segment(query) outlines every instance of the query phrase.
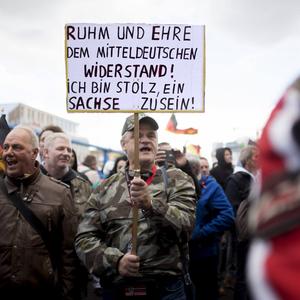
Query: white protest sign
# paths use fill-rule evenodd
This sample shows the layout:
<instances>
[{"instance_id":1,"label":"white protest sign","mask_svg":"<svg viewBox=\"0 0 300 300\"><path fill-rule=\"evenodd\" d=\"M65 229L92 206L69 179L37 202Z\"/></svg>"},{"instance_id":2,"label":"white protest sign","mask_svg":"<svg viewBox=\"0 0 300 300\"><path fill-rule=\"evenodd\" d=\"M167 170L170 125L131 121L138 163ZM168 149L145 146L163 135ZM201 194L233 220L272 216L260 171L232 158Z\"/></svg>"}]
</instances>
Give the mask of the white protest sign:
<instances>
[{"instance_id":1,"label":"white protest sign","mask_svg":"<svg viewBox=\"0 0 300 300\"><path fill-rule=\"evenodd\" d=\"M67 112L177 112L204 112L205 56L205 27L201 26L157 24L66 24L65 29L67 94Z\"/></svg>"}]
</instances>

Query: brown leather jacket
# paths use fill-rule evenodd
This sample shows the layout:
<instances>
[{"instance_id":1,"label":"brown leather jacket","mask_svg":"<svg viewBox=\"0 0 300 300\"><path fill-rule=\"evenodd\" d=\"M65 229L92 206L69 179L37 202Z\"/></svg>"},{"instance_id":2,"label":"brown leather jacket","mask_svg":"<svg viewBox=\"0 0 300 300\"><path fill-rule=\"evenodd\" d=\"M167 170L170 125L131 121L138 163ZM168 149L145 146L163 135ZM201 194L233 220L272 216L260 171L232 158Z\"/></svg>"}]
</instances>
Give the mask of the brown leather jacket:
<instances>
[{"instance_id":1,"label":"brown leather jacket","mask_svg":"<svg viewBox=\"0 0 300 300\"><path fill-rule=\"evenodd\" d=\"M73 245L77 227L77 218L69 188L55 179L47 177L41 173L39 167L34 174L22 180L17 180L5 177L4 181L9 193L18 191L25 202L46 227L50 233L55 234L57 238L58 264L58 270L54 272L47 249L41 237L24 218L8 198L2 190L0 190L0 290L15 290L17 289L42 290L46 293L53 290L56 283L61 299L73 299L74 287L75 265L74 263L76 256Z\"/></svg>"}]
</instances>

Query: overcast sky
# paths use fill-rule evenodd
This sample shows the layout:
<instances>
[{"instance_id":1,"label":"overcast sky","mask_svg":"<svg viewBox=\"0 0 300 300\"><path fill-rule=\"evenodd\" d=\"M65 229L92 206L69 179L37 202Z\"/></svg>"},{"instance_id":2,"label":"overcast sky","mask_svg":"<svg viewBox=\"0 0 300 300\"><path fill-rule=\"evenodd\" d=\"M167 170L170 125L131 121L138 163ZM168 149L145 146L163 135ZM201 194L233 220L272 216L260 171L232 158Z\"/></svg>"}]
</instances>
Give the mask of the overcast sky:
<instances>
[{"instance_id":1,"label":"overcast sky","mask_svg":"<svg viewBox=\"0 0 300 300\"><path fill-rule=\"evenodd\" d=\"M126 114L68 114L66 110L65 97L64 27L66 23L155 23L206 25L206 84L205 113L190 114L184 113L177 114L178 128L195 127L200 133L195 136L175 136L163 130L171 114L154 114L161 127L159 132L160 140L167 140L179 147L186 143L200 144L203 148L203 154L208 156L212 142L226 142L242 136L248 135L253 138L264 123L271 110L285 89L300 73L300 0L294 0L180 0L112 0L108 1L90 0L54 0L50 1L34 0L0 0L0 103L20 102L80 123L79 134L88 137L91 143L110 148L119 149L120 131Z\"/></svg>"}]
</instances>

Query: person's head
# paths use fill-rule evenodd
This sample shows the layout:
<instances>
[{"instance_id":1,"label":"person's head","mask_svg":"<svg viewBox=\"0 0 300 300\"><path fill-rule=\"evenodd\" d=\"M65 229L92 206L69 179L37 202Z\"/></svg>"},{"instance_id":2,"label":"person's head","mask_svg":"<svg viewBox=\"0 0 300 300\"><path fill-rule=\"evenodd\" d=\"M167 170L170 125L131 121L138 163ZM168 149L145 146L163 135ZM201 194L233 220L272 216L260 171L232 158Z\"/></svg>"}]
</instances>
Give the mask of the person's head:
<instances>
[{"instance_id":1,"label":"person's head","mask_svg":"<svg viewBox=\"0 0 300 300\"><path fill-rule=\"evenodd\" d=\"M167 151L172 150L172 148L170 144L171 143L165 142L161 142L158 144L158 148L159 150L163 150Z\"/></svg>"},{"instance_id":2,"label":"person's head","mask_svg":"<svg viewBox=\"0 0 300 300\"><path fill-rule=\"evenodd\" d=\"M229 148L225 147L224 150L224 161L229 164L232 163L232 150Z\"/></svg>"},{"instance_id":3,"label":"person's head","mask_svg":"<svg viewBox=\"0 0 300 300\"><path fill-rule=\"evenodd\" d=\"M154 119L144 114L139 114L139 156L140 168L144 170L150 169L154 163L155 158L157 151L157 133L158 125ZM126 120L123 127L122 132L121 145L123 150L126 154L129 162L129 166L132 170L134 167L134 129L134 115L130 115Z\"/></svg>"},{"instance_id":4,"label":"person's head","mask_svg":"<svg viewBox=\"0 0 300 300\"><path fill-rule=\"evenodd\" d=\"M168 167L175 166L176 164L176 160L174 154L174 152L170 143L166 142L161 142L158 144L158 148L156 156L156 164L159 166L164 166L168 168Z\"/></svg>"},{"instance_id":5,"label":"person's head","mask_svg":"<svg viewBox=\"0 0 300 300\"><path fill-rule=\"evenodd\" d=\"M76 153L74 149L72 149L71 157L70 162L70 166L73 170L78 171L78 162Z\"/></svg>"},{"instance_id":6,"label":"person's head","mask_svg":"<svg viewBox=\"0 0 300 300\"><path fill-rule=\"evenodd\" d=\"M44 147L44 143L47 136L53 133L59 132L63 132L63 129L62 131L61 127L54 125L49 125L45 127L41 130L41 131L39 135L39 139L40 155L41 159L43 159Z\"/></svg>"},{"instance_id":7,"label":"person's head","mask_svg":"<svg viewBox=\"0 0 300 300\"><path fill-rule=\"evenodd\" d=\"M109 174L109 176L110 176L116 173L122 168L126 165L127 161L127 157L126 155L122 155L122 156L117 157L114 162L114 165L112 169Z\"/></svg>"},{"instance_id":8,"label":"person's head","mask_svg":"<svg viewBox=\"0 0 300 300\"><path fill-rule=\"evenodd\" d=\"M191 154L187 153L189 154L186 154L186 157L189 163L193 173L197 178L200 178L201 176L201 169L200 160L198 156Z\"/></svg>"},{"instance_id":9,"label":"person's head","mask_svg":"<svg viewBox=\"0 0 300 300\"><path fill-rule=\"evenodd\" d=\"M112 170L113 172L117 172L126 165L127 161L127 159L126 155L122 155L122 156L117 157L115 161L114 166Z\"/></svg>"},{"instance_id":10,"label":"person's head","mask_svg":"<svg viewBox=\"0 0 300 300\"><path fill-rule=\"evenodd\" d=\"M56 125L48 125L44 127L39 134L39 141L42 141L40 140L45 139L44 134L45 132L49 131L53 133L59 132L63 132L62 128Z\"/></svg>"},{"instance_id":11,"label":"person's head","mask_svg":"<svg viewBox=\"0 0 300 300\"><path fill-rule=\"evenodd\" d=\"M200 169L201 175L206 176L208 176L210 174L209 169L209 165L208 160L204 157L200 157Z\"/></svg>"},{"instance_id":12,"label":"person's head","mask_svg":"<svg viewBox=\"0 0 300 300\"><path fill-rule=\"evenodd\" d=\"M255 175L257 173L258 167L258 154L259 156L258 148L255 146L245 146L240 152L239 160L242 166L243 167L251 173Z\"/></svg>"},{"instance_id":13,"label":"person's head","mask_svg":"<svg viewBox=\"0 0 300 300\"><path fill-rule=\"evenodd\" d=\"M5 166L5 170L6 174L10 177L17 178L21 178L28 175L33 173L36 168L35 163L36 158L38 154L38 141L37 137L33 131L29 128L25 126L18 126L9 132L4 141L3 146L3 159Z\"/></svg>"},{"instance_id":14,"label":"person's head","mask_svg":"<svg viewBox=\"0 0 300 300\"><path fill-rule=\"evenodd\" d=\"M216 151L216 158L218 162L218 165L222 166L227 165L231 165L232 163L232 150L230 148L226 147L222 148L218 148Z\"/></svg>"},{"instance_id":15,"label":"person's head","mask_svg":"<svg viewBox=\"0 0 300 300\"><path fill-rule=\"evenodd\" d=\"M83 162L81 163L84 165L90 168L90 169L97 170L97 160L96 156L90 154L85 157Z\"/></svg>"},{"instance_id":16,"label":"person's head","mask_svg":"<svg viewBox=\"0 0 300 300\"><path fill-rule=\"evenodd\" d=\"M68 136L64 133L53 133L47 136L45 140L44 147L44 154L43 152L45 163L45 167L50 174L55 177L53 171L56 173L65 173L69 170L72 151L71 142Z\"/></svg>"}]
</instances>

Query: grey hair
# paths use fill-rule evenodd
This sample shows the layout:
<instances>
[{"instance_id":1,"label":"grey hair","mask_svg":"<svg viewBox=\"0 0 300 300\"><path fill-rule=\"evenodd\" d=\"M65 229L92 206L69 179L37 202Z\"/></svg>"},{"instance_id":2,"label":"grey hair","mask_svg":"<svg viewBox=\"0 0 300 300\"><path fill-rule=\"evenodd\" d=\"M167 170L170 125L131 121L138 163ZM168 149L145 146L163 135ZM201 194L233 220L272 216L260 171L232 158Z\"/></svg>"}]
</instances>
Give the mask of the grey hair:
<instances>
[{"instance_id":1,"label":"grey hair","mask_svg":"<svg viewBox=\"0 0 300 300\"><path fill-rule=\"evenodd\" d=\"M59 138L63 139L67 141L71 144L71 141L68 135L62 132L56 132L49 134L45 139L44 144L44 148L47 149L53 144L55 140Z\"/></svg>"},{"instance_id":2,"label":"grey hair","mask_svg":"<svg viewBox=\"0 0 300 300\"><path fill-rule=\"evenodd\" d=\"M15 129L21 129L25 131L29 136L30 138L30 142L31 146L35 149L38 149L39 147L39 143L38 138L34 131L28 126L24 125L19 125L14 128Z\"/></svg>"},{"instance_id":3,"label":"grey hair","mask_svg":"<svg viewBox=\"0 0 300 300\"><path fill-rule=\"evenodd\" d=\"M121 145L128 137L128 136L133 134L133 132L131 131L127 131L122 135L121 140Z\"/></svg>"},{"instance_id":4,"label":"grey hair","mask_svg":"<svg viewBox=\"0 0 300 300\"><path fill-rule=\"evenodd\" d=\"M186 158L188 161L192 169L193 172L197 177L200 173L200 169L201 165L200 162L200 158L198 156L191 154L187 153L189 154L186 154Z\"/></svg>"},{"instance_id":5,"label":"grey hair","mask_svg":"<svg viewBox=\"0 0 300 300\"><path fill-rule=\"evenodd\" d=\"M120 143L122 148L123 148L123 146L128 137L129 134L133 134L129 131L128 131L124 133L121 137ZM125 152L126 156L127 156L126 150Z\"/></svg>"},{"instance_id":6,"label":"grey hair","mask_svg":"<svg viewBox=\"0 0 300 300\"><path fill-rule=\"evenodd\" d=\"M252 158L253 152L258 148L255 146L247 146L242 149L241 149L239 157L239 161L244 168L248 160Z\"/></svg>"}]
</instances>

